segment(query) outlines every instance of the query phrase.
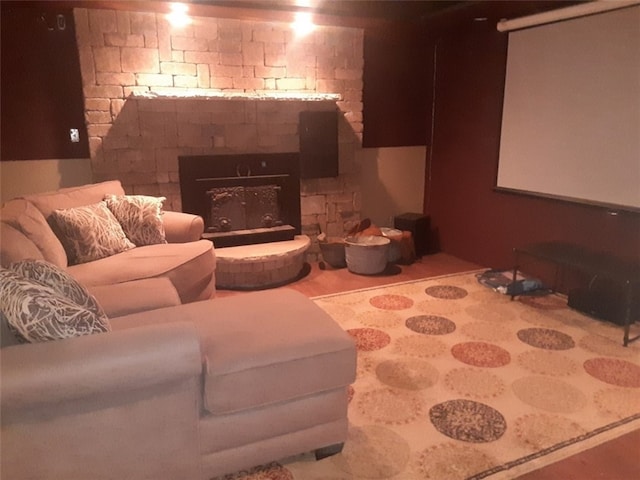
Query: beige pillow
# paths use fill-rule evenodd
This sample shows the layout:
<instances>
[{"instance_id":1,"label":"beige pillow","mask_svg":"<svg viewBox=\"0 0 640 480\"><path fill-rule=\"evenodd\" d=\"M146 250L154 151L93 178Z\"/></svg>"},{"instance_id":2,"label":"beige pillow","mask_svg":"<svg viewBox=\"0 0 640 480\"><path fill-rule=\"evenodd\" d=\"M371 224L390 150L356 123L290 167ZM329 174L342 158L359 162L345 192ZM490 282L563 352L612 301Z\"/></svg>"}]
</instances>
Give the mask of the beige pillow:
<instances>
[{"instance_id":1,"label":"beige pillow","mask_svg":"<svg viewBox=\"0 0 640 480\"><path fill-rule=\"evenodd\" d=\"M122 227L128 239L137 246L167 243L165 238L165 234L162 217L162 210L165 197L154 197L142 195L106 195L105 200L108 207L114 215Z\"/></svg>"},{"instance_id":2,"label":"beige pillow","mask_svg":"<svg viewBox=\"0 0 640 480\"><path fill-rule=\"evenodd\" d=\"M70 264L84 263L103 258L122 252L135 247L127 238L121 226L104 201L95 204L62 210L54 210L51 216L56 225L60 239L65 248Z\"/></svg>"},{"instance_id":3,"label":"beige pillow","mask_svg":"<svg viewBox=\"0 0 640 480\"><path fill-rule=\"evenodd\" d=\"M67 298L78 305L91 311L99 317L107 318L102 308L88 290L67 272L46 261L40 260L29 259L13 263L9 268L29 280L35 281L51 288L59 294Z\"/></svg>"},{"instance_id":4,"label":"beige pillow","mask_svg":"<svg viewBox=\"0 0 640 480\"><path fill-rule=\"evenodd\" d=\"M11 329L16 332L19 337L30 342L39 342L63 339L90 334L110 331L110 326L106 317L100 317L90 310L80 306L68 298L60 294L50 287L36 281L28 279L13 270L5 269L0 269L0 305Z\"/></svg>"}]
</instances>

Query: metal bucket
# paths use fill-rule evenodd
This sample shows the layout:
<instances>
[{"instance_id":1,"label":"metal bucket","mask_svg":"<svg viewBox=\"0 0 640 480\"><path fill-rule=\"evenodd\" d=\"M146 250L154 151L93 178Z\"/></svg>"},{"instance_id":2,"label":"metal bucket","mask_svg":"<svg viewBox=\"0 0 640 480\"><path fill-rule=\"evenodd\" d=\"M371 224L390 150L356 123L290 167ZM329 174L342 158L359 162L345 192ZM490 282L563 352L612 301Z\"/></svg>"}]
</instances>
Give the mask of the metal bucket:
<instances>
[{"instance_id":1,"label":"metal bucket","mask_svg":"<svg viewBox=\"0 0 640 480\"><path fill-rule=\"evenodd\" d=\"M354 273L367 275L381 273L386 269L388 258L388 252L390 244L390 239L382 236L357 236L345 238L345 254L348 270Z\"/></svg>"}]
</instances>

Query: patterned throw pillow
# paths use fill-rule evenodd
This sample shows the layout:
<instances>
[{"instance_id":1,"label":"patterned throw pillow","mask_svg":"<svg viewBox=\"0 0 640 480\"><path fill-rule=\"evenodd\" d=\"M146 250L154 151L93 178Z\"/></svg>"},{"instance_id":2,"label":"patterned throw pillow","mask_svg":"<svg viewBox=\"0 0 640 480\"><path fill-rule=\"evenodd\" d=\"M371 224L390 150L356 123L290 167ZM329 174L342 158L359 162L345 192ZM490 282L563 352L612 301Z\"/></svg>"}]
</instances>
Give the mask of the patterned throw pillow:
<instances>
[{"instance_id":1,"label":"patterned throw pillow","mask_svg":"<svg viewBox=\"0 0 640 480\"><path fill-rule=\"evenodd\" d=\"M15 331L18 336L30 342L40 342L70 338L90 334L110 331L110 326L106 317L100 317L88 309L80 306L68 298L60 294L50 287L33 280L28 279L11 269L0 269L0 304L11 329Z\"/></svg>"},{"instance_id":2,"label":"patterned throw pillow","mask_svg":"<svg viewBox=\"0 0 640 480\"><path fill-rule=\"evenodd\" d=\"M10 269L29 280L32 280L49 287L78 305L89 310L99 317L106 319L106 315L101 307L87 289L74 278L65 271L47 261L30 259L24 260L11 264Z\"/></svg>"},{"instance_id":3,"label":"patterned throw pillow","mask_svg":"<svg viewBox=\"0 0 640 480\"><path fill-rule=\"evenodd\" d=\"M162 218L162 210L165 197L154 197L142 195L125 195L121 196L111 195L106 195L105 200L107 205L122 227L128 239L137 246L167 243L165 237L165 233Z\"/></svg>"},{"instance_id":4,"label":"patterned throw pillow","mask_svg":"<svg viewBox=\"0 0 640 480\"><path fill-rule=\"evenodd\" d=\"M121 226L104 201L95 204L62 210L55 210L52 214L52 218L57 227L61 242L65 247L70 264L84 263L113 255L135 247L127 238Z\"/></svg>"}]
</instances>

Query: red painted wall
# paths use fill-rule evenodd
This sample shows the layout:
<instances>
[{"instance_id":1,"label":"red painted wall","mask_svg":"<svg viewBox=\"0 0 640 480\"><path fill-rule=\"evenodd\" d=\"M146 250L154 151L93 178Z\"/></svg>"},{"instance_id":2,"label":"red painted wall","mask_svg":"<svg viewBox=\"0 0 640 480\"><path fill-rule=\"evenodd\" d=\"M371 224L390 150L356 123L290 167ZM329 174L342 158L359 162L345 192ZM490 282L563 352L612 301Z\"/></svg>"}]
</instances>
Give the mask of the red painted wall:
<instances>
[{"instance_id":1,"label":"red painted wall","mask_svg":"<svg viewBox=\"0 0 640 480\"><path fill-rule=\"evenodd\" d=\"M611 252L623 257L640 258L640 215L626 212L613 213L597 207L497 192L493 190L496 178L508 35L495 30L498 19L513 17L510 6L519 2L500 2L499 8L459 14L453 25L448 25L429 47L435 49L436 61L435 114L431 154L428 162L424 210L431 218L433 244L443 251L488 267L505 268L513 264L513 248L530 242L554 240L572 242L592 249ZM485 15L489 18L485 21L477 21L472 18Z\"/></svg>"}]
</instances>

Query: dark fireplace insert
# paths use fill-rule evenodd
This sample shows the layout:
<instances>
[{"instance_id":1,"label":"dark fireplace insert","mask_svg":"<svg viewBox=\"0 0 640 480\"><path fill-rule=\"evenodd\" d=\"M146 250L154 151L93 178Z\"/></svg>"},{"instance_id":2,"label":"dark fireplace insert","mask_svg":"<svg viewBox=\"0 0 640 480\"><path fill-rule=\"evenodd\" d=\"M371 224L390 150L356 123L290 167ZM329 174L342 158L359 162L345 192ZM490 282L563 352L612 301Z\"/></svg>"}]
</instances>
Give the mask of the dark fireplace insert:
<instances>
[{"instance_id":1,"label":"dark fireplace insert","mask_svg":"<svg viewBox=\"0 0 640 480\"><path fill-rule=\"evenodd\" d=\"M217 248L289 240L301 232L299 153L265 153L261 154L239 154L180 156L178 160L182 203L182 211L202 216L205 222L204 238L210 239Z\"/></svg>"}]
</instances>

